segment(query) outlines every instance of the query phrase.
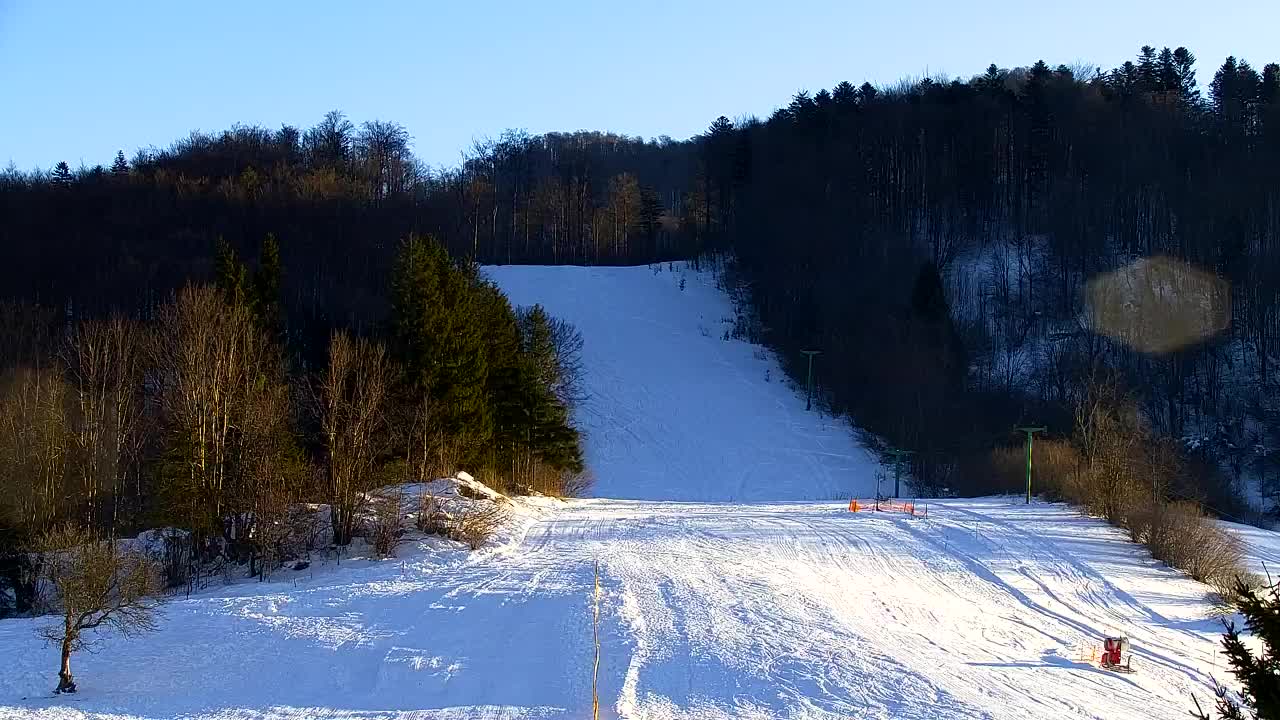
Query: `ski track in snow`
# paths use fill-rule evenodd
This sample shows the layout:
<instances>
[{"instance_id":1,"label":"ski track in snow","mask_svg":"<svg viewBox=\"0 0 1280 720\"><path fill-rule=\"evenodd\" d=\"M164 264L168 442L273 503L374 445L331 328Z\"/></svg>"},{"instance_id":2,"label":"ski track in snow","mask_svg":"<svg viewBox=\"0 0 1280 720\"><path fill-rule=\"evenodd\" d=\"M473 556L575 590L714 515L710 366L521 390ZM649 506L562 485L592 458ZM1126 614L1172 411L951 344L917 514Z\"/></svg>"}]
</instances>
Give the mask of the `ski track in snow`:
<instances>
[{"instance_id":1,"label":"ski track in snow","mask_svg":"<svg viewBox=\"0 0 1280 720\"><path fill-rule=\"evenodd\" d=\"M165 605L159 632L129 641L112 636L73 662L81 692L73 698L49 698L58 658L32 631L47 619L0 620L0 718L159 720L178 717L205 720L590 718L593 586L598 562L601 588L601 716L628 718L1185 718L1194 692L1203 703L1211 696L1210 674L1226 679L1218 648L1221 624L1207 617L1206 589L1153 561L1118 531L1058 504L1023 505L1011 497L931 502L927 518L848 510L837 498L872 495L876 466L840 421L804 411L804 399L783 384L781 370L746 343L720 339L731 309L708 277L676 264L683 272L654 274L649 268L490 268L490 272L517 305L539 302L583 331L589 401L580 411L597 498L572 501L520 500L525 524L503 543L469 555L430 539L405 548L396 561L355 560L283 576L282 582L225 586ZM1077 654L1105 633L1131 637L1136 674L1102 671ZM1239 527L1257 565L1280 556L1275 534Z\"/></svg>"}]
</instances>

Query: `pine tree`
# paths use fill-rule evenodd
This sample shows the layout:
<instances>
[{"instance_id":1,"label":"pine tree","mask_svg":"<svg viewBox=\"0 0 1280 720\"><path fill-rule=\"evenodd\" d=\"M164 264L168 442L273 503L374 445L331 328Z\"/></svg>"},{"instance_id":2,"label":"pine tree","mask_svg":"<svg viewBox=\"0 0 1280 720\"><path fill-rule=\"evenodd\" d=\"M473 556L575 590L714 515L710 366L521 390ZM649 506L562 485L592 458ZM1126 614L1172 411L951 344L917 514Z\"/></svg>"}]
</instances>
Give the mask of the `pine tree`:
<instances>
[{"instance_id":1,"label":"pine tree","mask_svg":"<svg viewBox=\"0 0 1280 720\"><path fill-rule=\"evenodd\" d=\"M392 313L392 333L395 351L405 368L408 376L419 391L425 392L435 385L437 372L435 357L437 353L436 342L443 324L439 317L443 301L445 276L449 271L447 255L442 247L429 238L411 235L401 246L393 274L391 291Z\"/></svg>"},{"instance_id":2,"label":"pine tree","mask_svg":"<svg viewBox=\"0 0 1280 720\"><path fill-rule=\"evenodd\" d=\"M273 233L268 233L263 241L259 266L252 276L252 308L259 323L273 338L279 338L283 333L283 315L281 307L281 289L283 273L278 242Z\"/></svg>"},{"instance_id":3,"label":"pine tree","mask_svg":"<svg viewBox=\"0 0 1280 720\"><path fill-rule=\"evenodd\" d=\"M1179 47L1174 51L1173 56L1175 71L1177 78L1177 88L1185 105L1193 106L1199 103L1200 93L1197 85L1194 67L1196 59L1194 55L1184 47Z\"/></svg>"},{"instance_id":4,"label":"pine tree","mask_svg":"<svg viewBox=\"0 0 1280 720\"><path fill-rule=\"evenodd\" d=\"M1004 88L1005 75L994 63L989 65L984 74L978 78L975 83L976 87L984 93L995 94L999 94Z\"/></svg>"},{"instance_id":5,"label":"pine tree","mask_svg":"<svg viewBox=\"0 0 1280 720\"><path fill-rule=\"evenodd\" d=\"M430 238L411 235L402 247L392 279L392 336L398 356L406 370L406 377L413 393L430 398L437 408L436 421L440 430L452 444L458 462L472 462L480 446L493 432L486 388L488 377L487 350L483 318L484 304L477 289L478 277L475 267L457 268L451 263L445 249Z\"/></svg>"},{"instance_id":6,"label":"pine tree","mask_svg":"<svg viewBox=\"0 0 1280 720\"><path fill-rule=\"evenodd\" d=\"M1141 48L1137 65L1139 83L1141 92L1152 92L1159 89L1159 74L1157 64L1156 50L1151 46L1147 45Z\"/></svg>"},{"instance_id":7,"label":"pine tree","mask_svg":"<svg viewBox=\"0 0 1280 720\"><path fill-rule=\"evenodd\" d=\"M1240 581L1237 585L1236 609L1244 616L1247 631L1262 642L1262 651L1256 657L1242 639L1239 630L1234 623L1229 623L1223 639L1224 653L1227 657L1231 672L1242 685L1243 707L1230 697L1224 689L1219 688L1217 709L1222 720L1244 720L1247 716L1259 720L1280 720L1280 584L1272 585L1264 595ZM1201 713L1198 717L1207 720L1207 716Z\"/></svg>"},{"instance_id":8,"label":"pine tree","mask_svg":"<svg viewBox=\"0 0 1280 720\"><path fill-rule=\"evenodd\" d=\"M1163 92L1178 91L1180 87L1177 63L1172 50L1165 46L1158 55L1156 74L1157 81L1156 86L1157 91Z\"/></svg>"},{"instance_id":9,"label":"pine tree","mask_svg":"<svg viewBox=\"0 0 1280 720\"><path fill-rule=\"evenodd\" d=\"M518 398L523 380L519 329L516 315L505 295L492 283L482 282L476 288L477 313L484 326L488 368L485 391L493 429L493 443L500 462L505 463L517 446L525 444L528 419Z\"/></svg>"},{"instance_id":10,"label":"pine tree","mask_svg":"<svg viewBox=\"0 0 1280 720\"><path fill-rule=\"evenodd\" d=\"M1256 124L1259 92L1263 83L1257 72L1245 60L1238 61L1233 57L1228 57L1216 74L1210 86L1210 95L1213 108L1223 126L1230 132L1237 135L1247 134L1254 130Z\"/></svg>"},{"instance_id":11,"label":"pine tree","mask_svg":"<svg viewBox=\"0 0 1280 720\"><path fill-rule=\"evenodd\" d=\"M846 107L855 104L857 96L857 92L853 85L847 81L842 81L833 88L832 97L835 103L839 107Z\"/></svg>"},{"instance_id":12,"label":"pine tree","mask_svg":"<svg viewBox=\"0 0 1280 720\"><path fill-rule=\"evenodd\" d=\"M129 170L129 165L122 151L118 150L117 154L111 168L112 175L119 176L127 175Z\"/></svg>"},{"instance_id":13,"label":"pine tree","mask_svg":"<svg viewBox=\"0 0 1280 720\"><path fill-rule=\"evenodd\" d=\"M555 344L551 318L541 306L536 305L520 315L521 344L525 363L524 385L521 390L521 399L529 425L529 446L543 462L554 468L580 473L583 468L579 434L570 422L568 410L556 396L553 389L561 379L559 361Z\"/></svg>"},{"instance_id":14,"label":"pine tree","mask_svg":"<svg viewBox=\"0 0 1280 720\"><path fill-rule=\"evenodd\" d=\"M1280 102L1280 64L1274 63L1268 63L1264 68L1259 93L1260 102L1265 105L1271 105Z\"/></svg>"},{"instance_id":15,"label":"pine tree","mask_svg":"<svg viewBox=\"0 0 1280 720\"><path fill-rule=\"evenodd\" d=\"M878 94L877 89L868 82L864 82L859 88L858 92L860 105L866 106L875 102Z\"/></svg>"},{"instance_id":16,"label":"pine tree","mask_svg":"<svg viewBox=\"0 0 1280 720\"><path fill-rule=\"evenodd\" d=\"M233 306L245 305L249 297L249 284L247 268L238 259L234 249L225 239L219 237L216 243L214 266L214 284L222 294L225 302Z\"/></svg>"},{"instance_id":17,"label":"pine tree","mask_svg":"<svg viewBox=\"0 0 1280 720\"><path fill-rule=\"evenodd\" d=\"M67 163L64 160L57 163L52 174L51 180L54 184L59 185L64 187L69 186L72 180L72 174Z\"/></svg>"},{"instance_id":18,"label":"pine tree","mask_svg":"<svg viewBox=\"0 0 1280 720\"><path fill-rule=\"evenodd\" d=\"M914 285L911 298L909 331L917 349L931 358L928 362L939 372L930 374L945 377L952 386L962 383L967 369L967 361L962 341L954 325L941 276L936 263L926 262L921 265Z\"/></svg>"}]
</instances>

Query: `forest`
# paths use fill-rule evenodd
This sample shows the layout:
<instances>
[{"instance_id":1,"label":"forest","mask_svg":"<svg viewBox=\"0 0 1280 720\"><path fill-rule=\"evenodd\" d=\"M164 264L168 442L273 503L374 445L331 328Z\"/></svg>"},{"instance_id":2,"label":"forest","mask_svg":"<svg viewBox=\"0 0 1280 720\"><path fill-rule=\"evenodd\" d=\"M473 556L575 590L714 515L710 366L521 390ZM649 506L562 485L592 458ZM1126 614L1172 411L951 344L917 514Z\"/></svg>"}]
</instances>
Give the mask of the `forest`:
<instances>
[{"instance_id":1,"label":"forest","mask_svg":"<svg viewBox=\"0 0 1280 720\"><path fill-rule=\"evenodd\" d=\"M530 134L517 130L475 145L459 167L432 170L414 158L409 133L394 121L355 122L334 110L309 129L238 126L95 166L0 174L0 336L1 551L11 585L21 584L23 544L56 522L72 520L109 532L168 524L192 532L191 554L261 558L264 548L237 547L241 523L268 516L304 494L333 503L337 544L355 492L388 478L413 479L468 466L491 468L509 487L564 492L581 482L582 459L572 422L575 332L536 308L512 308L478 268L486 263L627 264L714 260L740 311L733 335L772 347L797 383L805 381L805 349L813 349L821 410L850 418L877 450L909 449L912 484L921 495L1020 490L1022 425L1047 427L1035 459L1046 466L1046 490L1090 501L1109 517L1135 492L1154 493L1236 517L1273 509L1280 467L1280 390L1274 365L1280 346L1280 66L1227 58L1200 83L1191 51L1144 46L1135 59L1109 71L1080 65L996 67L967 80L939 77L798 93L768 118L717 118L697 138L648 140L600 132ZM1108 276L1167 286L1183 307L1209 307L1202 329L1141 329L1173 340L1148 347L1105 324L1131 297L1092 291ZM1067 476L1087 462L1089 489L1072 491Z\"/></svg>"}]
</instances>

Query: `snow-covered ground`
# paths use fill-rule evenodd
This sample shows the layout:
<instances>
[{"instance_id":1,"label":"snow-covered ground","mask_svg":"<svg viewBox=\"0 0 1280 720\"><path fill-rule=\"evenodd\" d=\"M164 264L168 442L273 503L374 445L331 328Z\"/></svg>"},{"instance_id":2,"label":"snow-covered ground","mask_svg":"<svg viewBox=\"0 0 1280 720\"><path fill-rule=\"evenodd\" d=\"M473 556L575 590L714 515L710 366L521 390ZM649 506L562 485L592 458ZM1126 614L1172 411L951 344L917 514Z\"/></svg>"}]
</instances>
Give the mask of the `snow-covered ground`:
<instances>
[{"instance_id":1,"label":"snow-covered ground","mask_svg":"<svg viewBox=\"0 0 1280 720\"><path fill-rule=\"evenodd\" d=\"M608 268L497 266L485 269L516 305L542 304L550 314L573 323L583 334L587 401L577 417L587 437L587 462L597 477L593 495L618 499L707 501L829 500L874 493L874 459L854 442L847 421L805 411L805 399L788 386L776 360L762 349L742 341L723 339L733 320L733 308L710 272L696 273L684 262L670 266Z\"/></svg>"},{"instance_id":2,"label":"snow-covered ground","mask_svg":"<svg viewBox=\"0 0 1280 720\"><path fill-rule=\"evenodd\" d=\"M400 560L347 560L281 576L276 582L221 587L166 605L158 632L136 639L109 638L95 654L76 657L77 697L52 699L57 654L33 633L42 620L0 620L0 718L239 719L590 718L594 587L598 570L601 614L600 715L627 718L1185 718L1193 694L1208 699L1211 675L1226 679L1205 588L1159 565L1118 531L1057 504L1022 505L1015 497L929 502L927 518L849 510L830 498L871 494L877 468L837 421L803 411L804 400L781 384L779 371L747 344L721 340L729 307L708 278L686 270L657 274L642 268L496 268L490 272L518 304L537 302L579 325L586 340L589 402L582 412L590 464L598 476L594 498L564 502L542 498L516 499L508 533L475 554L433 537L403 547ZM1133 641L1135 674L1101 671L1079 653L1106 634L1127 634ZM1275 534L1241 528L1256 565L1280 555Z\"/></svg>"}]
</instances>

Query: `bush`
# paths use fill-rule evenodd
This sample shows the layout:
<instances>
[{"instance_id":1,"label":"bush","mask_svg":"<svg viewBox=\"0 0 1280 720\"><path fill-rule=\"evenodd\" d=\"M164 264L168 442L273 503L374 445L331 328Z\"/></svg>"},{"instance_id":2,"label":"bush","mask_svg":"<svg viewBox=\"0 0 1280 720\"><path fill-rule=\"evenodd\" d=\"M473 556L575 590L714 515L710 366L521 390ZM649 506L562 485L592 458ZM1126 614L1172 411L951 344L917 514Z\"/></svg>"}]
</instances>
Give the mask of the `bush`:
<instances>
[{"instance_id":1,"label":"bush","mask_svg":"<svg viewBox=\"0 0 1280 720\"><path fill-rule=\"evenodd\" d=\"M473 550L480 548L496 531L505 522L506 514L498 505L488 502L477 502L468 506L451 524L449 534L451 538L465 543Z\"/></svg>"},{"instance_id":2,"label":"bush","mask_svg":"<svg viewBox=\"0 0 1280 720\"><path fill-rule=\"evenodd\" d=\"M1154 558L1184 572L1194 579L1214 587L1224 598L1231 598L1239 581L1246 578L1242 566L1242 548L1237 538L1216 524L1214 519L1205 515L1195 504L1183 501L1170 503L1153 503L1149 500L1130 506L1125 523L1133 540L1146 546Z\"/></svg>"},{"instance_id":3,"label":"bush","mask_svg":"<svg viewBox=\"0 0 1280 720\"><path fill-rule=\"evenodd\" d=\"M425 534L448 535L449 529L449 517L443 510L438 499L433 495L423 493L420 497L419 507L415 522L417 529Z\"/></svg>"},{"instance_id":4,"label":"bush","mask_svg":"<svg viewBox=\"0 0 1280 720\"><path fill-rule=\"evenodd\" d=\"M1033 446L1033 492L1053 500L1067 500L1083 504L1083 493L1079 485L1078 473L1081 463L1080 453L1068 440L1054 438L1037 439ZM988 455L989 471L997 489L1006 492L1020 493L1025 491L1026 475L1026 445L997 447Z\"/></svg>"},{"instance_id":5,"label":"bush","mask_svg":"<svg viewBox=\"0 0 1280 720\"><path fill-rule=\"evenodd\" d=\"M403 497L403 492L397 489L375 498L372 503L372 514L368 528L368 536L376 554L384 558L394 556L395 550L403 541L403 529L401 512Z\"/></svg>"}]
</instances>

